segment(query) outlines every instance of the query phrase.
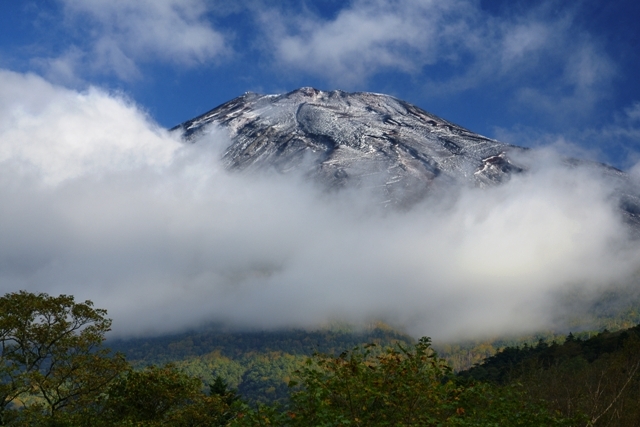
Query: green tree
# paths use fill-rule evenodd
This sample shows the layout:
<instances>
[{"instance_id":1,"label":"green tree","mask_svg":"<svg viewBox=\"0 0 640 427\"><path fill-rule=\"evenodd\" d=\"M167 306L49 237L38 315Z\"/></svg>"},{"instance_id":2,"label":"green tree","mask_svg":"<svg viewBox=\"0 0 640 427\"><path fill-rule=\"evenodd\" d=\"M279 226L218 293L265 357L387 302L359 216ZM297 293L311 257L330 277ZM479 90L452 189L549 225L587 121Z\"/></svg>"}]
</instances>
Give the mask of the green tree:
<instances>
[{"instance_id":1,"label":"green tree","mask_svg":"<svg viewBox=\"0 0 640 427\"><path fill-rule=\"evenodd\" d=\"M235 402L239 401L240 397L235 389L230 388L225 380L220 376L216 376L213 382L209 386L209 392L211 396L220 396L228 405L232 405Z\"/></svg>"},{"instance_id":2,"label":"green tree","mask_svg":"<svg viewBox=\"0 0 640 427\"><path fill-rule=\"evenodd\" d=\"M197 378L189 376L172 365L161 367L151 366L139 371L131 370L113 382L104 395L99 408L93 414L87 425L96 426L121 426L125 425L148 426L224 426L233 416L232 405L238 400L226 389L219 394L204 395L202 382Z\"/></svg>"},{"instance_id":3,"label":"green tree","mask_svg":"<svg viewBox=\"0 0 640 427\"><path fill-rule=\"evenodd\" d=\"M94 308L90 300L77 304L72 296L62 295L55 297L42 293L37 294L21 291L0 296L0 424L4 425L19 415L24 416L42 413L46 417L54 419L61 413L85 405L103 391L106 385L123 371L127 365L123 357L111 354L109 350L102 347L106 332L110 330L111 320L105 317L107 311ZM17 412L19 406L27 409Z\"/></svg>"}]
</instances>

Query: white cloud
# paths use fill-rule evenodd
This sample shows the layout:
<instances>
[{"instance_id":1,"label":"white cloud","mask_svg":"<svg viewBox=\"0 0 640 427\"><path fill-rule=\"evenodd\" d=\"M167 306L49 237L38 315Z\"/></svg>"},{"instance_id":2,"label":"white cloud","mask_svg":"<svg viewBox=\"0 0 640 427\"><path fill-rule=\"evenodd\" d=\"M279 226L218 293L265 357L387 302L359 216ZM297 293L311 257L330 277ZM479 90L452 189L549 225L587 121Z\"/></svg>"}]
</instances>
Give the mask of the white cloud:
<instances>
[{"instance_id":1,"label":"white cloud","mask_svg":"<svg viewBox=\"0 0 640 427\"><path fill-rule=\"evenodd\" d=\"M315 74L328 77L333 80L349 84L356 82L386 68L410 72L418 70L421 66L436 61L442 49L437 45L452 32L462 30L456 26L465 22L456 16L470 11L465 2L408 1L392 2L380 1L357 1L340 11L335 19L327 21L315 16L289 16L280 14L274 10L263 12L262 19L266 31L271 33L277 59L286 65L293 66Z\"/></svg>"},{"instance_id":2,"label":"white cloud","mask_svg":"<svg viewBox=\"0 0 640 427\"><path fill-rule=\"evenodd\" d=\"M68 25L78 28L87 36L88 46L83 44L82 49L87 49L88 59L95 71L109 71L124 79L133 79L139 76L138 64L148 61L157 60L182 66L200 65L213 60L229 53L229 48L224 35L212 27L207 17L209 4L202 0L142 0L133 2L124 0L60 0L64 7Z\"/></svg>"},{"instance_id":3,"label":"white cloud","mask_svg":"<svg viewBox=\"0 0 640 427\"><path fill-rule=\"evenodd\" d=\"M82 93L54 86L35 75L26 75L0 70L0 150L0 162L9 168L19 170L18 176L28 172L37 173L44 184L51 185L82 176L97 176L117 170L125 170L143 165L149 166L166 164L178 146L177 142L172 143L166 132L151 124L145 115L123 98L112 96L94 88ZM129 147L133 139L136 147Z\"/></svg>"},{"instance_id":4,"label":"white cloud","mask_svg":"<svg viewBox=\"0 0 640 427\"><path fill-rule=\"evenodd\" d=\"M82 85L82 79L78 74L78 69L82 67L83 62L86 58L86 54L81 50L72 46L65 51L64 53L57 57L43 58L34 58L30 61L34 67L44 71L45 76L48 80L71 87Z\"/></svg>"},{"instance_id":5,"label":"white cloud","mask_svg":"<svg viewBox=\"0 0 640 427\"><path fill-rule=\"evenodd\" d=\"M607 54L586 32L576 26L571 10L557 15L550 13L547 1L518 13L504 13L498 16L482 10L478 2L462 0L444 2L412 0L357 0L350 3L330 19L308 14L293 15L273 9L260 12L260 21L271 42L264 48L272 52L281 70L292 69L325 78L333 84L349 89L384 71L397 71L420 77L429 96L446 96L470 89L495 85L503 90L509 87L519 89L516 101L521 108L531 109L564 119L589 114L600 99L606 96L615 68ZM558 94L565 94L558 103Z\"/></svg>"},{"instance_id":6,"label":"white cloud","mask_svg":"<svg viewBox=\"0 0 640 427\"><path fill-rule=\"evenodd\" d=\"M606 157L603 148L585 143L589 139L584 135L571 134L568 132L565 134L561 134L546 132L542 130L529 127L521 127L517 126L509 129L498 127L494 128L494 136L497 140L515 145L533 148L537 150L544 149L551 149L556 153L567 158L571 158L587 160L595 162L599 162Z\"/></svg>"},{"instance_id":7,"label":"white cloud","mask_svg":"<svg viewBox=\"0 0 640 427\"><path fill-rule=\"evenodd\" d=\"M584 140L600 145L604 149L614 153L623 159L617 161L624 167L630 167L635 176L640 178L640 103L636 101L630 106L626 108L620 113L615 115L612 121L600 129L588 129L585 133Z\"/></svg>"},{"instance_id":8,"label":"white cloud","mask_svg":"<svg viewBox=\"0 0 640 427\"><path fill-rule=\"evenodd\" d=\"M324 194L310 183L290 176L227 173L219 162L220 151L230 142L216 130L192 144L180 144L124 99L93 89L81 93L54 86L38 77L2 71L0 78L0 293L21 289L72 294L109 310L117 334L175 331L214 320L241 327L317 326L335 318L355 322L381 319L409 327L412 333L439 337L520 331L547 326L557 295L573 285L589 292L625 279L638 267L638 253L610 200L612 186L589 170L558 168L553 155L518 159L531 165L531 172L497 188L463 190L447 201L429 200L409 211L383 211L358 191Z\"/></svg>"},{"instance_id":9,"label":"white cloud","mask_svg":"<svg viewBox=\"0 0 640 427\"><path fill-rule=\"evenodd\" d=\"M502 50L498 52L502 58L501 62L504 69L508 69L513 62L526 60L529 55L539 50L544 49L550 39L553 35L550 27L541 22L526 22L516 23L518 24L505 25L504 33L501 37Z\"/></svg>"}]
</instances>

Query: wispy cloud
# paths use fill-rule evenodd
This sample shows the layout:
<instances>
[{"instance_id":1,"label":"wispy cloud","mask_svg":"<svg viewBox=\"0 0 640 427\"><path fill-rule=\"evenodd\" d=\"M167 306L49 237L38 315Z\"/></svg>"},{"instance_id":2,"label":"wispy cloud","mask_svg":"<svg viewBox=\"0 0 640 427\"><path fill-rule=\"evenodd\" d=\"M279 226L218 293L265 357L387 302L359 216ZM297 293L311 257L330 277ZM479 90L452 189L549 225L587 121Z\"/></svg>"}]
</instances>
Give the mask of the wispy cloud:
<instances>
[{"instance_id":1,"label":"wispy cloud","mask_svg":"<svg viewBox=\"0 0 640 427\"><path fill-rule=\"evenodd\" d=\"M314 15L292 15L273 9L263 10L261 16L265 30L275 46L274 52L276 59L285 65L292 66L310 73L323 76L340 83L352 84L385 69L399 70L407 72L417 71L424 65L438 61L444 47L439 45L450 33L464 30L460 26L466 26L465 18L474 12L465 1L442 2L413 0L396 2L380 0L376 1L356 1L341 10L334 19L326 20Z\"/></svg>"},{"instance_id":2,"label":"wispy cloud","mask_svg":"<svg viewBox=\"0 0 640 427\"><path fill-rule=\"evenodd\" d=\"M615 159L624 167L632 167L636 174L640 169L640 102L636 101L614 117L613 121L600 129L589 129L585 132L584 139L588 141L596 141L592 144L599 144L603 150L607 150L614 153L623 159Z\"/></svg>"},{"instance_id":3,"label":"wispy cloud","mask_svg":"<svg viewBox=\"0 0 640 427\"><path fill-rule=\"evenodd\" d=\"M81 81L98 81L106 75L131 83L156 66L169 64L181 70L225 62L234 58L250 64L244 68L277 70L276 82L252 72L252 87L286 87L286 81L302 82L311 77L334 87L363 90L383 75L390 79L388 87L402 92L403 81L411 80L416 99L447 98L469 92L486 97L497 96L513 116L534 115L553 127L582 125L592 117L597 106L610 95L619 67L605 49L605 43L579 23L579 6L565 5L561 8L552 0L490 12L482 8L481 2L471 0L433 1L411 0L357 0L339 3L333 14L315 13L302 2L284 2L242 1L229 5L201 0L145 0L134 2L119 0L58 0L62 11L59 23L50 20L67 44L56 45L55 54L32 59L31 63L52 81L77 87Z\"/></svg>"},{"instance_id":4,"label":"wispy cloud","mask_svg":"<svg viewBox=\"0 0 640 427\"><path fill-rule=\"evenodd\" d=\"M566 43L566 49L557 50L555 55L561 55L563 63L562 74L554 79L549 79L544 85L536 86L529 83L517 91L517 97L522 108L529 108L536 112L541 112L555 118L556 122L566 127L572 127L576 125L576 120L593 115L600 102L609 97L612 81L615 76L615 66L602 50L585 41Z\"/></svg>"},{"instance_id":5,"label":"wispy cloud","mask_svg":"<svg viewBox=\"0 0 640 427\"><path fill-rule=\"evenodd\" d=\"M622 169L632 171L635 175L640 169L639 165L640 159L640 102L635 102L620 110L606 115L610 120L601 125L585 126L576 128L568 126L557 132L526 126L515 126L509 129L497 127L494 130L494 137L499 140L517 145L540 148L545 147L552 147L557 151L568 157L579 158L608 163ZM562 98L555 101L557 106L562 106Z\"/></svg>"},{"instance_id":6,"label":"wispy cloud","mask_svg":"<svg viewBox=\"0 0 640 427\"><path fill-rule=\"evenodd\" d=\"M209 4L202 0L144 0L132 2L123 0L60 0L64 9L66 25L70 26L74 32L81 34L84 39L72 48L83 52L83 65L89 66L93 72L113 73L122 80L130 80L140 77L139 64L151 61L158 61L186 67L205 64L229 53L230 49L225 35L213 27L209 19ZM65 52L62 56L52 59L52 66L69 69L77 68L77 55L71 57Z\"/></svg>"}]
</instances>

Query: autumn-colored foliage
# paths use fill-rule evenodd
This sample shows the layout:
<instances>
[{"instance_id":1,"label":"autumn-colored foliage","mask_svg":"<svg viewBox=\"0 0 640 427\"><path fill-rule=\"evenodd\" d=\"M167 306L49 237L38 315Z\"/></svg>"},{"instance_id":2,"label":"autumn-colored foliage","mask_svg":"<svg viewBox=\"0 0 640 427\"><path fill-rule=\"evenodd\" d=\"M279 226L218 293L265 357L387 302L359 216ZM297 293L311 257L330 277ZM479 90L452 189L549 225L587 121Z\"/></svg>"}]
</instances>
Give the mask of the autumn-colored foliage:
<instances>
[{"instance_id":1,"label":"autumn-colored foliage","mask_svg":"<svg viewBox=\"0 0 640 427\"><path fill-rule=\"evenodd\" d=\"M528 400L524 391L516 387L501 388L485 383L470 381L458 382L445 362L432 351L429 338L424 338L411 348L400 346L381 349L371 346L347 351L336 357L316 354L299 373L300 382L292 385L298 389L292 393L290 407L282 410L276 406L262 406L234 422L238 426L280 425L285 426L521 426L570 426L574 420L568 420L549 410L542 404Z\"/></svg>"}]
</instances>

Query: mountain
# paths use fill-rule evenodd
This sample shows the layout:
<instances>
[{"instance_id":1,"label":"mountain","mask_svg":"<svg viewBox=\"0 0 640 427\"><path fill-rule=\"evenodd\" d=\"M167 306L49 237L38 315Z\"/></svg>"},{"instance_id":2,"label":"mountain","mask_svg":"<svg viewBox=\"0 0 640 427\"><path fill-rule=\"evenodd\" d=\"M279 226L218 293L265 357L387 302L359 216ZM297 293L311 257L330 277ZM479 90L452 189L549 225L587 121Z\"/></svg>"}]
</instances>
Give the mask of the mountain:
<instances>
[{"instance_id":1,"label":"mountain","mask_svg":"<svg viewBox=\"0 0 640 427\"><path fill-rule=\"evenodd\" d=\"M185 140L195 140L212 124L228 128L233 143L224 154L224 162L229 168L242 170L269 167L285 172L305 167L305 173L320 180L331 188L339 188L351 185L366 185L378 187L391 201L404 202L418 199L440 182L461 180L474 185L483 185L501 182L511 174L523 170L511 161L509 152L523 149L481 136L390 96L371 93L348 93L341 91L326 92L311 88L302 88L283 95L262 95L247 93L175 128L183 131Z\"/></svg>"},{"instance_id":2,"label":"mountain","mask_svg":"<svg viewBox=\"0 0 640 427\"><path fill-rule=\"evenodd\" d=\"M369 188L386 204L405 206L415 203L431 192L447 189L449 184L485 187L504 183L514 174L526 173L527 168L516 160L528 150L524 148L504 143L479 135L427 112L415 106L387 95L366 92L350 93L337 90L328 92L306 87L282 95L261 95L249 92L171 129L182 133L184 140L194 142L214 126L227 129L232 142L223 155L224 165L233 170L251 170L272 168L284 173L298 171L332 189L354 186ZM567 167L586 166L595 174L603 175L612 182L616 190L616 199L626 220L640 231L640 202L639 193L626 174L606 165L573 159L562 159Z\"/></svg>"}]
</instances>

